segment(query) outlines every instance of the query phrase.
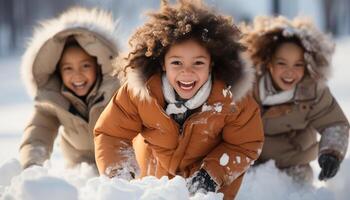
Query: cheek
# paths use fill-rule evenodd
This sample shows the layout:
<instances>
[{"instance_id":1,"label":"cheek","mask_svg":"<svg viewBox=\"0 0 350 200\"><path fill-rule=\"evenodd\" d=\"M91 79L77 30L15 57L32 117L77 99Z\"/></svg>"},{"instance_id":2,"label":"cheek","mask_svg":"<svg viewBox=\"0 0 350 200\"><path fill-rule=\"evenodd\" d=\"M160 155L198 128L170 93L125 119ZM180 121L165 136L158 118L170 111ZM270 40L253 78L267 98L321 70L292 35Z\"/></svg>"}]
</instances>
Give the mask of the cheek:
<instances>
[{"instance_id":1,"label":"cheek","mask_svg":"<svg viewBox=\"0 0 350 200\"><path fill-rule=\"evenodd\" d=\"M86 77L93 82L96 80L97 72L95 69L90 69L92 70L87 71L85 74Z\"/></svg>"},{"instance_id":2,"label":"cheek","mask_svg":"<svg viewBox=\"0 0 350 200\"><path fill-rule=\"evenodd\" d=\"M296 74L298 74L298 78L301 79L302 79L305 73L305 70L301 70Z\"/></svg>"},{"instance_id":3,"label":"cheek","mask_svg":"<svg viewBox=\"0 0 350 200\"><path fill-rule=\"evenodd\" d=\"M95 74L91 74L90 79L92 83L93 81L93 84L96 80L96 74L94 73Z\"/></svg>"},{"instance_id":4,"label":"cheek","mask_svg":"<svg viewBox=\"0 0 350 200\"><path fill-rule=\"evenodd\" d=\"M270 72L272 79L276 81L277 80L282 76L283 72L283 71L275 69L276 68L270 68Z\"/></svg>"},{"instance_id":5,"label":"cheek","mask_svg":"<svg viewBox=\"0 0 350 200\"><path fill-rule=\"evenodd\" d=\"M167 71L166 69L166 76L170 84L174 87L174 86L176 82L176 72L168 69Z\"/></svg>"},{"instance_id":6,"label":"cheek","mask_svg":"<svg viewBox=\"0 0 350 200\"><path fill-rule=\"evenodd\" d=\"M204 82L206 82L208 80L210 71L208 70L204 70L204 71L199 74L201 75L199 75L201 80Z\"/></svg>"},{"instance_id":7,"label":"cheek","mask_svg":"<svg viewBox=\"0 0 350 200\"><path fill-rule=\"evenodd\" d=\"M62 72L61 75L62 80L66 85L68 82L71 78L71 74L66 72Z\"/></svg>"}]
</instances>

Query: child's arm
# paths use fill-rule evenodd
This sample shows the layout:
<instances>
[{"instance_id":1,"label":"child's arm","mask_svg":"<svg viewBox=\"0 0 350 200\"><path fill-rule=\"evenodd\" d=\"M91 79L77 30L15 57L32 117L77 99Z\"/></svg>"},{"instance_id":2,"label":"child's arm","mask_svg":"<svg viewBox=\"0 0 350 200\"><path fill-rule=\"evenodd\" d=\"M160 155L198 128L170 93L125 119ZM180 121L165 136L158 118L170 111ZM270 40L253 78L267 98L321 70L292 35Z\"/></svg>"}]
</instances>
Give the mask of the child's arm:
<instances>
[{"instance_id":1,"label":"child's arm","mask_svg":"<svg viewBox=\"0 0 350 200\"><path fill-rule=\"evenodd\" d=\"M349 123L347 119L339 105L330 92L328 88L325 88L322 92L318 101L313 105L308 118L311 122L311 126L317 129L321 135L321 139L319 149L319 154L330 153L336 156L341 161L345 156L348 144L349 130Z\"/></svg>"},{"instance_id":2,"label":"child's arm","mask_svg":"<svg viewBox=\"0 0 350 200\"><path fill-rule=\"evenodd\" d=\"M95 155L96 161L100 174L104 174L110 177L117 175L123 175L120 173L129 172L135 174L136 166L134 151L132 147L132 140L141 130L141 120L137 112L137 108L133 103L126 84L120 88L118 92L111 100L99 118L95 126L94 132L95 150ZM120 170L124 168L124 172Z\"/></svg>"},{"instance_id":3,"label":"child's arm","mask_svg":"<svg viewBox=\"0 0 350 200\"><path fill-rule=\"evenodd\" d=\"M237 178L242 175L259 156L262 148L264 137L261 119L259 109L257 104L251 96L244 99L239 103L237 105L233 115L227 118L227 125L224 127L222 135L224 141L216 147L212 152L208 154L204 160L203 167L219 186L220 187L230 184Z\"/></svg>"},{"instance_id":4,"label":"child's arm","mask_svg":"<svg viewBox=\"0 0 350 200\"><path fill-rule=\"evenodd\" d=\"M317 129L321 135L321 139L319 145L319 157L318 161L321 168L321 172L319 176L319 180L325 180L334 176L335 176L339 168L340 164L344 158L347 150L348 145L349 131L349 123L347 119L339 105L331 94L329 89L326 88L319 93L321 94L315 103L310 111L308 118L311 122L311 126Z\"/></svg>"},{"instance_id":5,"label":"child's arm","mask_svg":"<svg viewBox=\"0 0 350 200\"><path fill-rule=\"evenodd\" d=\"M52 152L54 141L57 135L59 126L59 122L57 117L46 111L42 109L35 105L34 113L24 131L24 135L20 147L20 161L23 168L26 168L32 165L42 165L45 160L49 159Z\"/></svg>"}]
</instances>

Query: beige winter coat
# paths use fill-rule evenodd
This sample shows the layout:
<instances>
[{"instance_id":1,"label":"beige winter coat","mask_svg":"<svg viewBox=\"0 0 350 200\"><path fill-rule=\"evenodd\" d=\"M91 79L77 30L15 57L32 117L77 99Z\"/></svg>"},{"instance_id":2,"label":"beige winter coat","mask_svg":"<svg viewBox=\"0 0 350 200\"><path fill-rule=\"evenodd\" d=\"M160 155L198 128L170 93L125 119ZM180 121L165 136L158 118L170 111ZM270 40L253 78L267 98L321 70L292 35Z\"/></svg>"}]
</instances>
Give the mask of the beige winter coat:
<instances>
[{"instance_id":1,"label":"beige winter coat","mask_svg":"<svg viewBox=\"0 0 350 200\"><path fill-rule=\"evenodd\" d=\"M264 130L265 137L265 141L259 161L265 161L269 159L275 160L277 166L281 168L308 163L316 158L318 154L325 153L331 153L336 156L342 161L347 151L349 128L349 123L341 109L328 88L322 84L318 84L310 78L306 77L297 87L293 99L285 103L271 106L267 106L261 107ZM261 106L261 101L259 95L259 87L256 83L254 95L257 101ZM317 142L317 133L321 133L321 140ZM260 77L257 78L259 83Z\"/></svg>"},{"instance_id":2,"label":"beige winter coat","mask_svg":"<svg viewBox=\"0 0 350 200\"><path fill-rule=\"evenodd\" d=\"M94 126L100 114L103 110L109 100L119 86L119 82L114 78L110 74L112 70L111 61L117 54L117 47L115 38L115 25L111 15L100 10L89 10L81 8L75 8L68 11L57 18L45 22L36 31L28 48L23 57L22 64L22 73L28 90L34 99L34 112L25 129L22 141L20 147L20 159L21 163L24 168L34 164L42 164L45 160L49 159L53 149L55 139L59 133L61 139L59 145L62 150L65 161L68 166L73 166L81 162L95 163L94 154L93 131ZM91 55L97 57L97 61L100 68L100 76L94 87L87 97L85 103L63 87L60 79L56 71L56 66L61 55L67 36L73 36L84 50Z\"/></svg>"}]
</instances>

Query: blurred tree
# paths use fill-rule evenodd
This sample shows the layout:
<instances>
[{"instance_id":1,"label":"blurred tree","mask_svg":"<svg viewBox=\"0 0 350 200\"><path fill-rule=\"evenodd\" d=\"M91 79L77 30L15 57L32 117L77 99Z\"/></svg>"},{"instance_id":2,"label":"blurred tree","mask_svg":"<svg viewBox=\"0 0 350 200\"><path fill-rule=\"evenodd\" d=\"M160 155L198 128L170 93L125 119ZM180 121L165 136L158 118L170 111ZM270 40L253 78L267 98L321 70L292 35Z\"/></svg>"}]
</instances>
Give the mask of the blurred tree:
<instances>
[{"instance_id":1,"label":"blurred tree","mask_svg":"<svg viewBox=\"0 0 350 200\"><path fill-rule=\"evenodd\" d=\"M276 16L280 14L280 0L272 0L272 5L271 3L272 7L272 14Z\"/></svg>"},{"instance_id":2,"label":"blurred tree","mask_svg":"<svg viewBox=\"0 0 350 200\"><path fill-rule=\"evenodd\" d=\"M336 36L342 35L346 35L350 33L350 0L324 0L323 3L323 7L325 15L325 23L326 31L333 33Z\"/></svg>"}]
</instances>

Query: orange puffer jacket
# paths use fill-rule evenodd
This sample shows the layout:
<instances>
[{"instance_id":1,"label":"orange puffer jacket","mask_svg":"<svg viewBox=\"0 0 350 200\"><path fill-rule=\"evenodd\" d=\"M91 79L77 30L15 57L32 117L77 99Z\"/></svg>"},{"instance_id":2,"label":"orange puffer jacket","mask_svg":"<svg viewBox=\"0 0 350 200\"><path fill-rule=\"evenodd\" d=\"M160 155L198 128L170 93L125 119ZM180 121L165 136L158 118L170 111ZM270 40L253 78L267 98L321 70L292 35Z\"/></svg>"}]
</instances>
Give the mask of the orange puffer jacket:
<instances>
[{"instance_id":1,"label":"orange puffer jacket","mask_svg":"<svg viewBox=\"0 0 350 200\"><path fill-rule=\"evenodd\" d=\"M143 98L141 94L134 94L130 82L126 82L112 99L101 115L95 127L95 150L97 165L101 174L108 174L112 169L126 167L130 161L130 154L126 153L132 148L132 141L140 132L145 142L139 142L138 145L147 145L147 148L138 147L138 149L147 149L151 152L134 151L139 159L148 161L139 166L144 175L153 175L157 177L180 175L187 178L203 167L220 187L219 192L223 192L226 200L234 198L240 186L244 174L251 164L258 158L263 142L263 129L258 106L253 98L248 95L237 102L233 103L233 96L222 81L214 80L211 93L206 103L187 119L182 128L164 112L165 103L161 87L162 83L160 74L155 74L146 82L147 98Z\"/></svg>"}]
</instances>

